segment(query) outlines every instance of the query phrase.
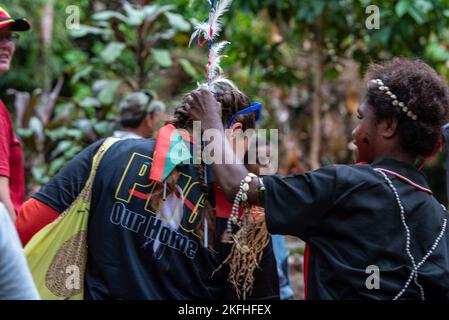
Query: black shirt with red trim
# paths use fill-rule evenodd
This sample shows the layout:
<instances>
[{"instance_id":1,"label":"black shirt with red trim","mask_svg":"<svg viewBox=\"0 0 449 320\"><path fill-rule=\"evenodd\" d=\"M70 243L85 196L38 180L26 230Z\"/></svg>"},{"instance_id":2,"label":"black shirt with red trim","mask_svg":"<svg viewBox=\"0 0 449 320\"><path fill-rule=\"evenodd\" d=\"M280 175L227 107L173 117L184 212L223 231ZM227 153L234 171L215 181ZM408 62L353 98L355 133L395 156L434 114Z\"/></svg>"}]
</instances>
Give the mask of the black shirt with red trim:
<instances>
[{"instance_id":1,"label":"black shirt with red trim","mask_svg":"<svg viewBox=\"0 0 449 320\"><path fill-rule=\"evenodd\" d=\"M153 206L152 191L155 185L149 178L155 141L151 139L127 139L115 143L104 155L94 180L88 230L88 257L85 278L85 299L237 299L235 291L227 281L229 268L225 266L212 276L213 271L221 264L230 252L230 245L221 243L220 238L226 227L226 219L221 212L216 219L216 229L213 251L206 249L197 231L204 205L204 194L199 186L196 168L191 165L180 165L176 168L180 173L176 191L168 196L160 211L156 212ZM33 197L61 214L71 204L84 186L89 174L93 157L103 141L98 141L81 152ZM279 299L279 290L276 264L270 243L265 249L260 265L256 269L254 287L249 299ZM215 205L215 188L210 188L210 204ZM213 183L213 174L208 170L209 183Z\"/></svg>"},{"instance_id":2,"label":"black shirt with red trim","mask_svg":"<svg viewBox=\"0 0 449 320\"><path fill-rule=\"evenodd\" d=\"M410 231L411 240L410 249L417 265L431 248L443 228L444 222L449 216L447 211L432 195L423 173L411 165L391 159L386 159L371 164L355 165L334 165L301 175L291 175L286 177L268 176L263 179L266 188L265 195L265 205L267 225L270 233L295 235L307 242L305 265L307 299L393 299L404 287L413 269L411 259L406 252L406 230L401 219L400 210L393 192L382 175L374 168L382 168L395 187L405 210L406 223ZM418 270L418 284L423 288L426 299L449 299L449 231L446 223L443 236L434 251ZM421 299L420 287L412 281L399 299Z\"/></svg>"}]
</instances>

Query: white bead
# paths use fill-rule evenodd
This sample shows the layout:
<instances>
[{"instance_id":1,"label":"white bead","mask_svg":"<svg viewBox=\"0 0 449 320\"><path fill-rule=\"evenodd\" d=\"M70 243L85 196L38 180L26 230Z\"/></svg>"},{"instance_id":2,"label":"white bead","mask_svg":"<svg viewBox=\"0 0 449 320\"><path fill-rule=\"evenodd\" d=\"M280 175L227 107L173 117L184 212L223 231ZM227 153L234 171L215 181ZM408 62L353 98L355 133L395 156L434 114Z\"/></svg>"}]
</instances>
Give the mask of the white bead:
<instances>
[{"instance_id":1,"label":"white bead","mask_svg":"<svg viewBox=\"0 0 449 320\"><path fill-rule=\"evenodd\" d=\"M412 118L413 120L417 120L417 116L415 115L413 115Z\"/></svg>"},{"instance_id":2,"label":"white bead","mask_svg":"<svg viewBox=\"0 0 449 320\"><path fill-rule=\"evenodd\" d=\"M244 181L248 183L252 181L252 178L250 176L246 176L244 179Z\"/></svg>"},{"instance_id":3,"label":"white bead","mask_svg":"<svg viewBox=\"0 0 449 320\"><path fill-rule=\"evenodd\" d=\"M386 94L390 96L392 95L392 92L391 91L387 91Z\"/></svg>"},{"instance_id":4,"label":"white bead","mask_svg":"<svg viewBox=\"0 0 449 320\"><path fill-rule=\"evenodd\" d=\"M411 117L413 116L413 112L412 111L408 111L407 114L410 118Z\"/></svg>"},{"instance_id":5,"label":"white bead","mask_svg":"<svg viewBox=\"0 0 449 320\"><path fill-rule=\"evenodd\" d=\"M395 100L391 103L395 106L399 105L398 104L398 101L396 100Z\"/></svg>"},{"instance_id":6,"label":"white bead","mask_svg":"<svg viewBox=\"0 0 449 320\"><path fill-rule=\"evenodd\" d=\"M397 99L396 95L392 94L391 97L393 99Z\"/></svg>"},{"instance_id":7,"label":"white bead","mask_svg":"<svg viewBox=\"0 0 449 320\"><path fill-rule=\"evenodd\" d=\"M247 201L248 199L247 195L245 194L243 194L242 197L242 201Z\"/></svg>"},{"instance_id":8,"label":"white bead","mask_svg":"<svg viewBox=\"0 0 449 320\"><path fill-rule=\"evenodd\" d=\"M250 250L250 249L247 245L243 245L241 248L241 252L244 254L248 253Z\"/></svg>"},{"instance_id":9,"label":"white bead","mask_svg":"<svg viewBox=\"0 0 449 320\"><path fill-rule=\"evenodd\" d=\"M404 107L405 106L403 102L399 102L399 106L402 107Z\"/></svg>"},{"instance_id":10,"label":"white bead","mask_svg":"<svg viewBox=\"0 0 449 320\"><path fill-rule=\"evenodd\" d=\"M249 190L249 186L248 183L244 183L242 187L243 192L244 191L248 191Z\"/></svg>"}]
</instances>

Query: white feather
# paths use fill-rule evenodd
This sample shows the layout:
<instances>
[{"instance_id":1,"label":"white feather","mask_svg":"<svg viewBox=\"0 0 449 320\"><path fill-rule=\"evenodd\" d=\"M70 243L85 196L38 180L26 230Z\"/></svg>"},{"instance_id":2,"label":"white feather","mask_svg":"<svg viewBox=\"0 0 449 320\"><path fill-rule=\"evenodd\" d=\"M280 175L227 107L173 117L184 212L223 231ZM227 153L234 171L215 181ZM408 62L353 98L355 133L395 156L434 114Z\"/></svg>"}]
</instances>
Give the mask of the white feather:
<instances>
[{"instance_id":1,"label":"white feather","mask_svg":"<svg viewBox=\"0 0 449 320\"><path fill-rule=\"evenodd\" d=\"M220 33L222 29L222 17L225 12L228 11L232 3L232 0L222 0L218 2L216 9L214 9L210 18L210 23L212 26L212 40L216 38Z\"/></svg>"},{"instance_id":2,"label":"white feather","mask_svg":"<svg viewBox=\"0 0 449 320\"><path fill-rule=\"evenodd\" d=\"M209 31L210 27L208 23L206 22L201 22L195 26L195 30L191 36L189 43L189 48L192 42L196 37L203 36L205 40L206 39L209 40Z\"/></svg>"},{"instance_id":3,"label":"white feather","mask_svg":"<svg viewBox=\"0 0 449 320\"><path fill-rule=\"evenodd\" d=\"M213 62L212 60L209 69L209 79L212 79L218 75L222 73L222 69L220 65L221 60L223 57L227 57L222 55L222 56L217 56Z\"/></svg>"},{"instance_id":4,"label":"white feather","mask_svg":"<svg viewBox=\"0 0 449 320\"><path fill-rule=\"evenodd\" d=\"M215 57L218 57L222 52L225 47L231 43L228 41L222 41L217 43L216 43L212 45L210 55L211 59Z\"/></svg>"},{"instance_id":5,"label":"white feather","mask_svg":"<svg viewBox=\"0 0 449 320\"><path fill-rule=\"evenodd\" d=\"M209 21L200 23L195 26L195 30L192 35L189 42L189 47L194 39L199 36L203 36L203 38L209 41L215 39L220 33L222 29L222 16L225 12L229 10L230 5L232 4L232 0L220 0L217 5L212 11L209 17ZM212 25L212 36L210 36L210 28Z\"/></svg>"},{"instance_id":6,"label":"white feather","mask_svg":"<svg viewBox=\"0 0 449 320\"><path fill-rule=\"evenodd\" d=\"M197 82L197 84L198 88L196 89L209 89L209 87L208 83L201 83Z\"/></svg>"},{"instance_id":7,"label":"white feather","mask_svg":"<svg viewBox=\"0 0 449 320\"><path fill-rule=\"evenodd\" d=\"M227 41L223 41L213 45L210 51L209 62L210 63L209 70L209 77L210 79L214 77L221 72L221 70L220 63L222 58L227 56L221 54L223 50L226 45L230 44L231 43Z\"/></svg>"}]
</instances>

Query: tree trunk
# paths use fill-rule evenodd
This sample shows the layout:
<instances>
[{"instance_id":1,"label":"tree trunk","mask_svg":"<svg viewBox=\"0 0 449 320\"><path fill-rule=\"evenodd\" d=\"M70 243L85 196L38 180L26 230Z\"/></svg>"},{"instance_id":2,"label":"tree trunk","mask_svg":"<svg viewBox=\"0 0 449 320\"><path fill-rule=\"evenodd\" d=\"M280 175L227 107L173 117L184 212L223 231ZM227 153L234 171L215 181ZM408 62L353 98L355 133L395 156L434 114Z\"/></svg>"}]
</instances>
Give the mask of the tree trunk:
<instances>
[{"instance_id":1,"label":"tree trunk","mask_svg":"<svg viewBox=\"0 0 449 320\"><path fill-rule=\"evenodd\" d=\"M51 50L53 32L54 16L54 0L49 0L46 4L44 8L42 16L40 21L41 33L41 39L42 49L41 56L42 62L41 66L42 74L42 88L45 93L49 93L52 88L52 76L49 65L50 61L50 57L52 53L52 48Z\"/></svg>"},{"instance_id":2,"label":"tree trunk","mask_svg":"<svg viewBox=\"0 0 449 320\"><path fill-rule=\"evenodd\" d=\"M312 122L312 128L311 145L309 159L309 165L312 170L316 169L320 167L321 130L321 107L322 101L321 90L323 82L323 58L322 54L324 45L323 40L323 16L321 13L315 23L313 31L314 35L313 50L313 64L312 68L313 76L313 85Z\"/></svg>"}]
</instances>

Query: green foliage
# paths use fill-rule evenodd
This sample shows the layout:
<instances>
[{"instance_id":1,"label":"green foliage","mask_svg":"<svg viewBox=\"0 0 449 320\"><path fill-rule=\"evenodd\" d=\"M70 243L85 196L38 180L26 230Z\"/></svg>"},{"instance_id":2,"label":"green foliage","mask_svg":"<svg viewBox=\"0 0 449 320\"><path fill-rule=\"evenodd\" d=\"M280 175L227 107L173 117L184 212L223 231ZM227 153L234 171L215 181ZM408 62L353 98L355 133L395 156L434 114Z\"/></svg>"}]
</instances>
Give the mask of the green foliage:
<instances>
[{"instance_id":1,"label":"green foliage","mask_svg":"<svg viewBox=\"0 0 449 320\"><path fill-rule=\"evenodd\" d=\"M21 91L10 92L16 97L15 105L18 115L17 130L25 145L27 164L33 183L41 184L47 182L64 164L89 143L111 134L115 126L116 112L115 107L122 95L134 90L146 90L157 92L157 88L152 86L152 82L163 69L169 70L175 64L183 65L181 69L188 77L197 75L195 67L185 56L179 63L168 49L174 41L186 46L191 25L183 16L173 11L176 6L152 4L141 7L125 2L120 10L105 10L82 17L83 25L70 31L65 28L65 9L69 1L54 5L55 17L62 18L55 21L54 35L63 34L62 38L54 37L50 48L43 50L37 30L28 34L36 43L26 54L22 53L25 48L20 44L16 61L24 58L27 62L26 67L10 73L11 78L26 78L29 86L17 86ZM31 65L35 51L37 56L42 56L41 69L51 68L51 79L61 78L54 90L45 90L45 82L41 80L30 84L31 75L18 75L23 72L39 72L37 79L44 74L39 66ZM42 8L47 2L32 2L42 12ZM33 26L39 25L38 17L32 17ZM25 92L37 87L44 90L34 90L31 95ZM85 5L80 7L83 11L89 11L86 0ZM24 16L28 16L25 10L16 10L15 15L22 11ZM16 7L23 9L22 3Z\"/></svg>"}]
</instances>

